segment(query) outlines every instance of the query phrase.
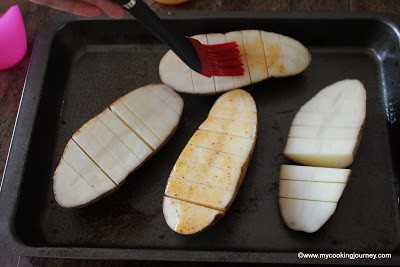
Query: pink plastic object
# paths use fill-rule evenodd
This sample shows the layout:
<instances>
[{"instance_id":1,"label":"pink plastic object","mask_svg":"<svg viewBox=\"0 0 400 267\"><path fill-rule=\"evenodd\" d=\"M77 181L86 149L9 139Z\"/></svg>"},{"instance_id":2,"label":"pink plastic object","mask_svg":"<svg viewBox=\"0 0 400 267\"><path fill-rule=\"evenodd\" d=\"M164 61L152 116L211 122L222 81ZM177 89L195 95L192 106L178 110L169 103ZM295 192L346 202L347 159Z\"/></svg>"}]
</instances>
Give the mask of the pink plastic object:
<instances>
[{"instance_id":1,"label":"pink plastic object","mask_svg":"<svg viewBox=\"0 0 400 267\"><path fill-rule=\"evenodd\" d=\"M14 5L4 14L0 18L0 70L6 70L11 68L15 66L22 60L26 53L27 49L26 33L24 24L22 16L18 5Z\"/></svg>"}]
</instances>

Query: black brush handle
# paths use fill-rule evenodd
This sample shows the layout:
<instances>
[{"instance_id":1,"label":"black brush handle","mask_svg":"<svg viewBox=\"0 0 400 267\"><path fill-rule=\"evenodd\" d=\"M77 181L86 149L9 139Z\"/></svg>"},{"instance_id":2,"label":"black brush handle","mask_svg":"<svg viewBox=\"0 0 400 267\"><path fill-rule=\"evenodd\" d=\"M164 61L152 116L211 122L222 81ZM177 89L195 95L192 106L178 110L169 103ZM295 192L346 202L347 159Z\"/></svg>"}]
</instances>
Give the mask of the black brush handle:
<instances>
[{"instance_id":1,"label":"black brush handle","mask_svg":"<svg viewBox=\"0 0 400 267\"><path fill-rule=\"evenodd\" d=\"M189 39L182 34L176 32L165 24L153 10L142 0L116 0L122 6L159 39L170 47L181 60L185 62L190 68L200 73L202 69L200 60L195 49Z\"/></svg>"}]
</instances>

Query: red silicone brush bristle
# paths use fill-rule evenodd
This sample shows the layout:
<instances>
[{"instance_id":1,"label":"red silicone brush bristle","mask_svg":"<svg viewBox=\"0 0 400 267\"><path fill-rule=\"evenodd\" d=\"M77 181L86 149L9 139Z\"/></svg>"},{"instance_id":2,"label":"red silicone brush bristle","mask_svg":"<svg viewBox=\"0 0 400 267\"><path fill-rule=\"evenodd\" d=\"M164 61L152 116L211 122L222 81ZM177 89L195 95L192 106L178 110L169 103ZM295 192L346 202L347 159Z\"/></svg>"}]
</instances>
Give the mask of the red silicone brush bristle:
<instances>
[{"instance_id":1,"label":"red silicone brush bristle","mask_svg":"<svg viewBox=\"0 0 400 267\"><path fill-rule=\"evenodd\" d=\"M244 70L239 49L236 42L230 42L221 44L209 45L201 44L199 41L192 38L189 38L193 45L199 57L201 62L202 68L201 74L208 77L215 76L240 76L244 75Z\"/></svg>"}]
</instances>

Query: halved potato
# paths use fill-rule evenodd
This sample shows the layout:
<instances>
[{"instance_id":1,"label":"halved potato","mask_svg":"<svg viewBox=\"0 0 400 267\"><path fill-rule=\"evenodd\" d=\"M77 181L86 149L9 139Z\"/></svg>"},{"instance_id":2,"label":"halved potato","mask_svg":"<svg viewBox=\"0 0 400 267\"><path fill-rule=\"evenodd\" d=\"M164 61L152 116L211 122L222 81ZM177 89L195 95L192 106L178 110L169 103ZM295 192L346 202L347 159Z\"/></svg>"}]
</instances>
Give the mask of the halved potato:
<instances>
[{"instance_id":1,"label":"halved potato","mask_svg":"<svg viewBox=\"0 0 400 267\"><path fill-rule=\"evenodd\" d=\"M129 174L134 171L166 143L177 127L182 113L183 101L181 97L168 86L161 84L153 84L135 90L117 100L108 108L85 124L73 134L66 147L53 178L53 187L56 201L61 206L67 208L85 206L116 190L124 181Z\"/></svg>"},{"instance_id":2,"label":"halved potato","mask_svg":"<svg viewBox=\"0 0 400 267\"><path fill-rule=\"evenodd\" d=\"M351 170L347 169L342 169L302 166L286 165L282 165L280 171L279 202L282 217L287 226L291 229L311 233L316 231L322 227L335 211L338 202L341 196L349 178Z\"/></svg>"},{"instance_id":3,"label":"halved potato","mask_svg":"<svg viewBox=\"0 0 400 267\"><path fill-rule=\"evenodd\" d=\"M284 152L285 156L298 163L311 166L329 167L338 168L344 168L352 164L356 152L359 144L366 115L366 92L361 82L357 80L344 80L335 83L323 89L302 107L296 115L292 123L289 135Z\"/></svg>"},{"instance_id":4,"label":"halved potato","mask_svg":"<svg viewBox=\"0 0 400 267\"><path fill-rule=\"evenodd\" d=\"M280 175L279 200L282 217L289 228L310 233L317 231L332 215L347 183L351 172L349 169L333 169L347 167L352 163L359 144L366 114L366 93L362 84L357 80L343 80L325 88L304 105L296 115L291 126L284 153L287 157L298 163L316 167L282 165Z\"/></svg>"},{"instance_id":5,"label":"halved potato","mask_svg":"<svg viewBox=\"0 0 400 267\"><path fill-rule=\"evenodd\" d=\"M244 177L255 144L257 128L257 112L255 103L250 94L243 90L238 89L224 94L216 101L207 118L192 137L180 155L169 177L164 199L163 210L166 221L170 228L181 234L194 234L203 230L208 227L225 213L233 201Z\"/></svg>"},{"instance_id":6,"label":"halved potato","mask_svg":"<svg viewBox=\"0 0 400 267\"><path fill-rule=\"evenodd\" d=\"M214 77L208 78L195 72L185 65L171 50L166 53L160 62L159 71L160 77L163 82L180 92L199 94L213 94L230 90L261 81L271 77L284 77L298 74L307 68L311 60L311 56L308 50L299 42L289 37L278 34L255 30L233 31L225 34L207 34L193 36L204 44L216 44L228 42L237 42L242 59L244 70L244 75L232 77Z\"/></svg>"}]
</instances>

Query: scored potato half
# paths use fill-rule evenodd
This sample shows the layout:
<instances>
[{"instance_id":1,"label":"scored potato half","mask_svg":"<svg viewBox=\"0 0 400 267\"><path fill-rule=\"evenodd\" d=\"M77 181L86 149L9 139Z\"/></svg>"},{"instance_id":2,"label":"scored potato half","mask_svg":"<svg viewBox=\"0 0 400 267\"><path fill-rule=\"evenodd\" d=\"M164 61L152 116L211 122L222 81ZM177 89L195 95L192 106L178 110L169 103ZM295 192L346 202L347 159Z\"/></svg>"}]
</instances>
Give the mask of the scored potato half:
<instances>
[{"instance_id":1,"label":"scored potato half","mask_svg":"<svg viewBox=\"0 0 400 267\"><path fill-rule=\"evenodd\" d=\"M320 229L333 214L349 178L351 170L347 169L341 169L317 167L286 165L282 165L280 171L279 204L282 217L286 225L291 229L311 233Z\"/></svg>"},{"instance_id":2,"label":"scored potato half","mask_svg":"<svg viewBox=\"0 0 400 267\"><path fill-rule=\"evenodd\" d=\"M285 156L296 162L307 166L296 166L282 165L280 173L279 202L281 213L284 221L290 229L312 233L321 228L333 214L349 178L351 170L338 168L344 168L352 164L359 144L366 115L366 92L361 82L357 80L344 80L335 83L323 89L309 101L300 108L292 123L284 152Z\"/></svg>"},{"instance_id":3,"label":"scored potato half","mask_svg":"<svg viewBox=\"0 0 400 267\"><path fill-rule=\"evenodd\" d=\"M164 84L152 84L133 91L118 99L102 112L83 125L80 129L75 132L67 144L53 178L53 188L56 201L60 206L68 208L85 206L116 190L123 182L129 174L139 168L143 163L165 144L177 127L183 110L183 99L173 90Z\"/></svg>"},{"instance_id":4,"label":"scored potato half","mask_svg":"<svg viewBox=\"0 0 400 267\"><path fill-rule=\"evenodd\" d=\"M176 90L180 92L195 94L215 94L259 82L272 77L284 77L299 74L307 68L311 61L311 56L308 50L300 42L289 37L274 33L257 30L245 30L241 31L235 31L224 34L216 33L197 35L192 37L204 44L219 44L229 42L237 42L244 69L244 75L232 77L215 77L207 78L190 69L172 50L168 51L161 60L159 67L159 73L162 81Z\"/></svg>"},{"instance_id":5,"label":"scored potato half","mask_svg":"<svg viewBox=\"0 0 400 267\"><path fill-rule=\"evenodd\" d=\"M329 167L336 168L344 168L352 164L361 138L364 123L366 115L366 92L363 85L360 81L347 79L342 81L337 82L323 89L309 101L300 108L295 117L291 125L288 139L284 151L284 155L290 159L300 164L311 166Z\"/></svg>"},{"instance_id":6,"label":"scored potato half","mask_svg":"<svg viewBox=\"0 0 400 267\"><path fill-rule=\"evenodd\" d=\"M235 198L246 171L255 145L257 130L257 112L255 103L250 94L243 90L237 89L221 95L215 103L209 113L207 118L199 127L181 153L170 174L166 188L163 204L163 212L167 223L171 229L181 234L195 234L210 226L219 218L223 216Z\"/></svg>"}]
</instances>

